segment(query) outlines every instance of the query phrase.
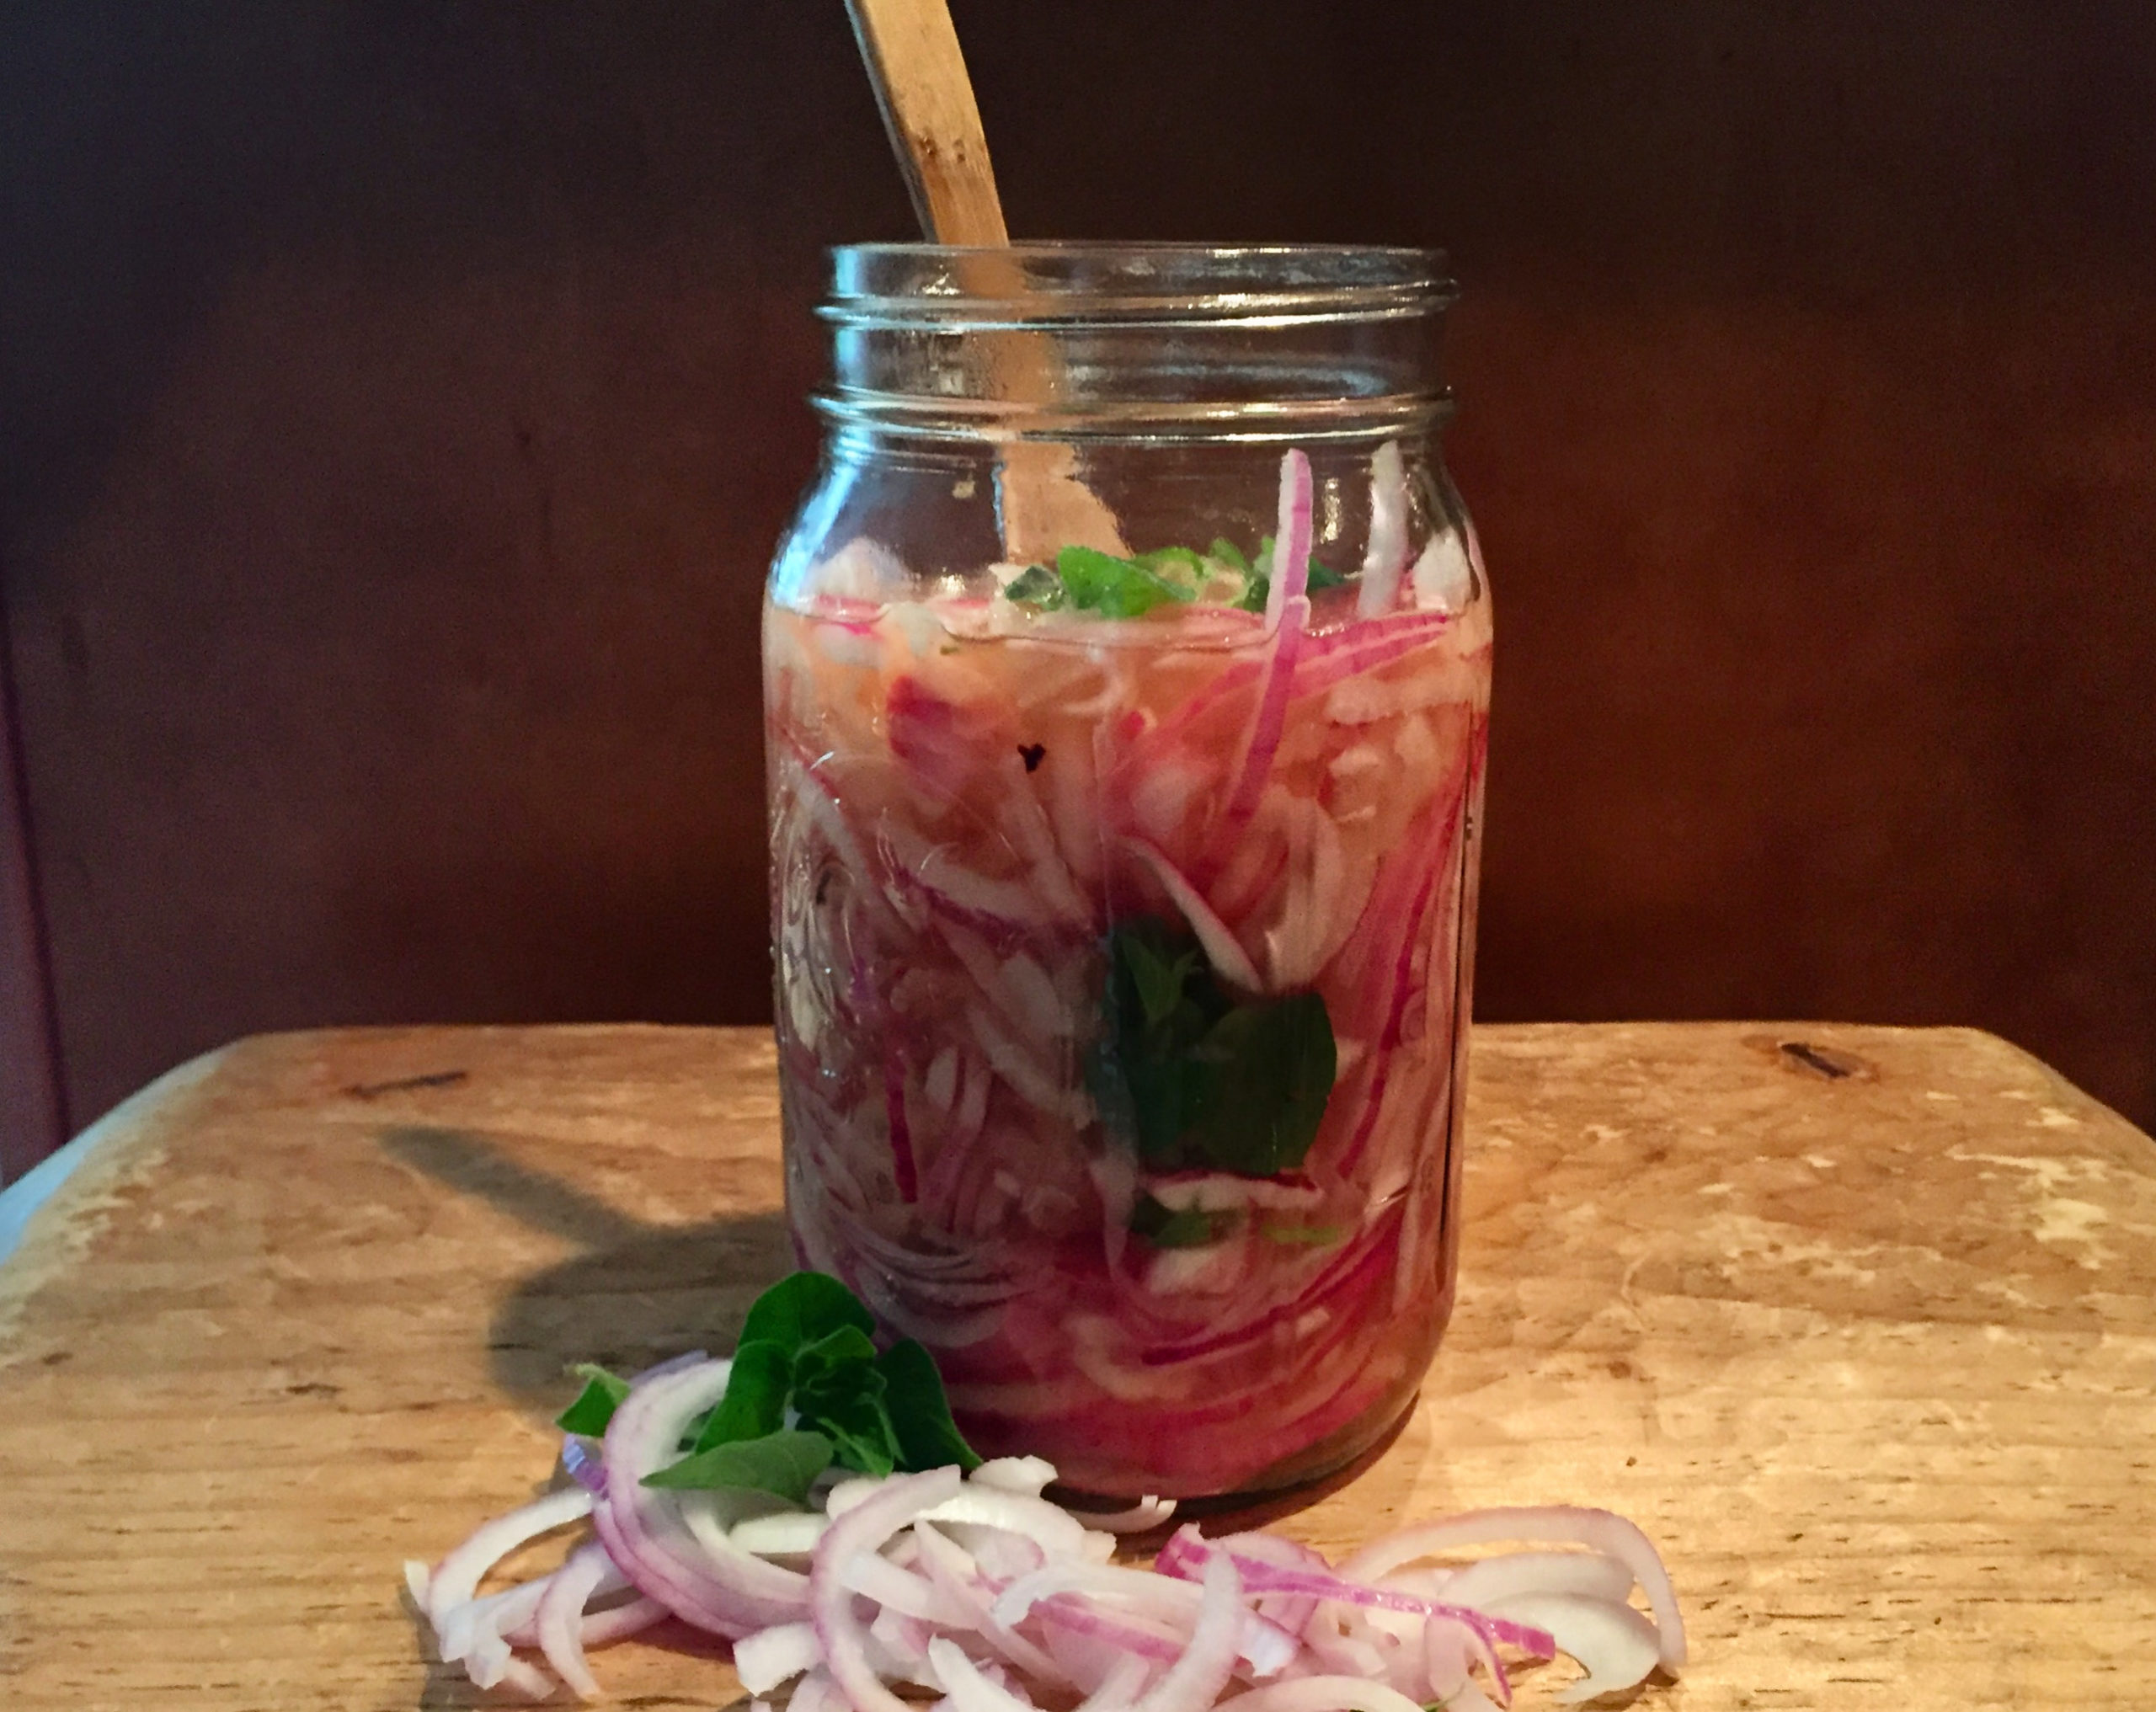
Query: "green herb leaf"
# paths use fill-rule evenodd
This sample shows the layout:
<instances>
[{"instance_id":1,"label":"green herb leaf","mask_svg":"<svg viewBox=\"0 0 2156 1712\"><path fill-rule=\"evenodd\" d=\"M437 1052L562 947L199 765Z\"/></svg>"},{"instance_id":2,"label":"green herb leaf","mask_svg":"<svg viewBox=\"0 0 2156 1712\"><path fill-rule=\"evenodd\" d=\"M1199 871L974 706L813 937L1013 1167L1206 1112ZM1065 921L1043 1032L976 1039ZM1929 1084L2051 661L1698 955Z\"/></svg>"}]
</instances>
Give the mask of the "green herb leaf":
<instances>
[{"instance_id":1,"label":"green herb leaf","mask_svg":"<svg viewBox=\"0 0 2156 1712\"><path fill-rule=\"evenodd\" d=\"M699 1453L725 1443L755 1439L778 1430L784 1425L784 1410L793 1378L793 1357L784 1345L769 1338L739 1344L724 1395L708 1416L696 1437L693 1448Z\"/></svg>"},{"instance_id":2,"label":"green herb leaf","mask_svg":"<svg viewBox=\"0 0 2156 1712\"><path fill-rule=\"evenodd\" d=\"M1153 573L1169 577L1170 580L1182 580L1171 573L1178 572L1187 573L1187 579L1193 585L1207 573L1205 557L1193 548L1181 547L1169 547L1134 555L1132 562Z\"/></svg>"},{"instance_id":3,"label":"green herb leaf","mask_svg":"<svg viewBox=\"0 0 2156 1712\"><path fill-rule=\"evenodd\" d=\"M874 1322L867 1310L840 1281L821 1273L799 1272L773 1286L750 1309L724 1396L698 1426L685 1460L653 1477L651 1485L685 1486L744 1486L799 1500L808 1481L832 1463L872 1475L979 1461L958 1433L933 1361L918 1344L901 1344L880 1357L870 1336ZM797 1477L797 1467L812 1464L807 1476Z\"/></svg>"},{"instance_id":4,"label":"green herb leaf","mask_svg":"<svg viewBox=\"0 0 2156 1712\"><path fill-rule=\"evenodd\" d=\"M1149 1193L1139 1196L1129 1220L1129 1229L1157 1249L1195 1247L1214 1242L1230 1234L1240 1220L1240 1214L1230 1209L1208 1212L1193 1207L1172 1210Z\"/></svg>"},{"instance_id":5,"label":"green herb leaf","mask_svg":"<svg viewBox=\"0 0 2156 1712\"><path fill-rule=\"evenodd\" d=\"M1259 1225L1259 1234L1267 1240L1283 1246L1326 1246L1339 1242L1347 1234L1347 1227L1338 1224L1283 1224L1267 1223Z\"/></svg>"},{"instance_id":6,"label":"green herb leaf","mask_svg":"<svg viewBox=\"0 0 2156 1712\"><path fill-rule=\"evenodd\" d=\"M1186 951L1171 962L1143 936L1126 933L1119 941L1119 947L1142 1005L1145 1023L1150 1027L1163 1025L1173 1016L1182 998L1184 986L1203 962L1196 949Z\"/></svg>"},{"instance_id":7,"label":"green herb leaf","mask_svg":"<svg viewBox=\"0 0 2156 1712\"><path fill-rule=\"evenodd\" d=\"M1036 605L1049 611L1059 607L1065 603L1065 589L1054 572L1039 563L1030 566L1003 587L1003 597L1015 602Z\"/></svg>"},{"instance_id":8,"label":"green herb leaf","mask_svg":"<svg viewBox=\"0 0 2156 1712\"><path fill-rule=\"evenodd\" d=\"M827 1274L803 1270L792 1274L768 1288L753 1303L740 1333L740 1344L765 1340L776 1342L792 1351L849 1325L866 1335L874 1331L874 1319L846 1285Z\"/></svg>"},{"instance_id":9,"label":"green herb leaf","mask_svg":"<svg viewBox=\"0 0 2156 1712\"><path fill-rule=\"evenodd\" d=\"M928 1351L915 1340L896 1342L879 1357L876 1367L886 1382L885 1399L905 1468L917 1470L955 1464L969 1471L982 1461L963 1438L953 1419L941 1378Z\"/></svg>"},{"instance_id":10,"label":"green herb leaf","mask_svg":"<svg viewBox=\"0 0 2156 1712\"><path fill-rule=\"evenodd\" d=\"M1138 617L1165 603L1191 601L1195 592L1170 581L1144 565L1090 548L1075 546L1064 547L1057 555L1056 569L1072 607L1097 611L1110 618Z\"/></svg>"},{"instance_id":11,"label":"green herb leaf","mask_svg":"<svg viewBox=\"0 0 2156 1712\"><path fill-rule=\"evenodd\" d=\"M894 1422L882 1395L881 1375L874 1375L879 1381L876 1395L860 1390L824 1399L814 1410L803 1411L803 1424L830 1438L838 1462L844 1467L878 1478L891 1474L899 1465L902 1455Z\"/></svg>"},{"instance_id":12,"label":"green herb leaf","mask_svg":"<svg viewBox=\"0 0 2156 1712\"><path fill-rule=\"evenodd\" d=\"M1185 1144L1219 1167L1248 1176L1273 1176L1300 1165L1315 1139L1337 1072L1337 1048L1323 998L1314 992L1238 1005L1217 1022L1192 1057L1215 1071L1203 1085L1198 1108Z\"/></svg>"},{"instance_id":13,"label":"green herb leaf","mask_svg":"<svg viewBox=\"0 0 2156 1712\"><path fill-rule=\"evenodd\" d=\"M1241 550L1226 539L1215 537L1207 550L1207 556L1246 576L1251 573L1251 565Z\"/></svg>"},{"instance_id":14,"label":"green herb leaf","mask_svg":"<svg viewBox=\"0 0 2156 1712\"><path fill-rule=\"evenodd\" d=\"M1087 1079L1105 1124L1129 1141L1145 1165L1154 1170L1209 1169L1254 1176L1273 1176L1300 1165L1314 1139L1337 1071L1336 1046L1324 1000L1315 993L1237 1001L1223 988L1193 937L1152 917L1118 923L1108 936L1102 1029L1087 1059Z\"/></svg>"},{"instance_id":15,"label":"green herb leaf","mask_svg":"<svg viewBox=\"0 0 2156 1712\"><path fill-rule=\"evenodd\" d=\"M565 1432L596 1437L603 1436L615 1411L629 1393L629 1382L595 1364L579 1363L570 1370L586 1383L576 1400L557 1418L557 1427Z\"/></svg>"},{"instance_id":16,"label":"green herb leaf","mask_svg":"<svg viewBox=\"0 0 2156 1712\"><path fill-rule=\"evenodd\" d=\"M794 1356L794 1382L797 1389L805 1389L854 1366L873 1364L877 1352L873 1343L863 1330L848 1324L837 1328L814 1341L803 1345Z\"/></svg>"},{"instance_id":17,"label":"green herb leaf","mask_svg":"<svg viewBox=\"0 0 2156 1712\"><path fill-rule=\"evenodd\" d=\"M718 1444L645 1477L643 1485L671 1490L745 1490L767 1492L797 1506L805 1502L812 1483L833 1461L831 1441L815 1432L782 1429L757 1437Z\"/></svg>"}]
</instances>

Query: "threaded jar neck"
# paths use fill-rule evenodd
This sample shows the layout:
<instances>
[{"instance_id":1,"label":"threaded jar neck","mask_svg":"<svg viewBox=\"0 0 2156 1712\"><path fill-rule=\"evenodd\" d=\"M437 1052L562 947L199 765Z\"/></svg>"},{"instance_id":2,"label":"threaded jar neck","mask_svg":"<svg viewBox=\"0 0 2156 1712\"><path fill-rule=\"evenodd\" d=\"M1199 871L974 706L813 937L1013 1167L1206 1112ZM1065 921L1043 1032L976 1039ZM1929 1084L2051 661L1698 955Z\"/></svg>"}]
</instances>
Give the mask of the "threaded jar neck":
<instances>
[{"instance_id":1,"label":"threaded jar neck","mask_svg":"<svg viewBox=\"0 0 2156 1712\"><path fill-rule=\"evenodd\" d=\"M834 381L815 400L840 430L974 440L1271 441L1376 439L1426 430L1449 410L1438 358L1444 312L1456 294L1441 253L1410 248L1323 246L1235 247L1073 243L974 250L926 244L859 244L834 250L832 294L819 312L834 328Z\"/></svg>"}]
</instances>

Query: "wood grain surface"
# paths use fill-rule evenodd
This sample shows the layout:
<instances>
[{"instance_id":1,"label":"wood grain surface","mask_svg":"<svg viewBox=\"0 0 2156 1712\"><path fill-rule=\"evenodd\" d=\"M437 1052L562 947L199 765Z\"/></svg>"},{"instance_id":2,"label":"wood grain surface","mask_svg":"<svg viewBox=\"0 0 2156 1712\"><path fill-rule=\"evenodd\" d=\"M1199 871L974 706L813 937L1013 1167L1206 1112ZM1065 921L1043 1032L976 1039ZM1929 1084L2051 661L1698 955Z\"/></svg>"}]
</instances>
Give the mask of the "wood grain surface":
<instances>
[{"instance_id":1,"label":"wood grain surface","mask_svg":"<svg viewBox=\"0 0 2156 1712\"><path fill-rule=\"evenodd\" d=\"M2148 1709L2156 1693L2156 1148L2016 1048L1977 1033L1794 1025L1488 1027L1476 1035L1461 1308L1416 1413L1383 1454L1278 1523L1328 1549L1405 1519L1481 1503L1566 1501L1617 1507L1644 1524L1669 1560L1693 1631L1694 1667L1636 1696L1641 1709ZM428 1665L398 1595L399 1560L435 1555L547 1479L568 1360L639 1362L703 1344L723 1349L755 1289L785 1267L771 1046L761 1032L606 1028L343 1032L245 1040L146 1090L0 1272L0 1689L11 1712L455 1708L483 1699ZM713 1650L675 1631L599 1655L600 1676L627 1706L718 1709L743 1698ZM1546 1705L1570 1667L1529 1673L1522 1703Z\"/></svg>"}]
</instances>

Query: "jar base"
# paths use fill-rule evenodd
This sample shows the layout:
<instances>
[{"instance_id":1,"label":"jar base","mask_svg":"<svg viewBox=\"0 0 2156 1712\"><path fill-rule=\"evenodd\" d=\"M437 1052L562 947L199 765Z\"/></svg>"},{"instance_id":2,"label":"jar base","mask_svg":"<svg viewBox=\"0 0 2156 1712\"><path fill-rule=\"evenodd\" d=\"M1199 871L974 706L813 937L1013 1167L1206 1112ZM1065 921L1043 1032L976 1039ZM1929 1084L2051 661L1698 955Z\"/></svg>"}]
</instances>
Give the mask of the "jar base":
<instances>
[{"instance_id":1,"label":"jar base","mask_svg":"<svg viewBox=\"0 0 2156 1712\"><path fill-rule=\"evenodd\" d=\"M1250 1485L1233 1492L1177 1500L1173 1517L1159 1529L1124 1537L1136 1541L1168 1532L1188 1521L1230 1519L1235 1526L1211 1532L1237 1532L1259 1528L1325 1498L1358 1479L1388 1452L1412 1418L1419 1394L1419 1387L1393 1411L1385 1424L1373 1434L1362 1421L1273 1469L1262 1472ZM1050 1496L1070 1505L1082 1519L1086 1509L1127 1509L1131 1500L1059 1485L1050 1489Z\"/></svg>"}]
</instances>

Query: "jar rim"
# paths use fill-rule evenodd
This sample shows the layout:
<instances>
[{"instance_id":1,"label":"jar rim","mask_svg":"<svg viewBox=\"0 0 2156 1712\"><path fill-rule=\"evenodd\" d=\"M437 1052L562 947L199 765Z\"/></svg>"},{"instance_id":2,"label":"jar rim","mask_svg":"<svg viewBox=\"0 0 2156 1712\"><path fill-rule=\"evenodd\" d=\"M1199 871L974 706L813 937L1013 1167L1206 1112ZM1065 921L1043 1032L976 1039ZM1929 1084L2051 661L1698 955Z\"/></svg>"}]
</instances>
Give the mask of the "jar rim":
<instances>
[{"instance_id":1,"label":"jar rim","mask_svg":"<svg viewBox=\"0 0 2156 1712\"><path fill-rule=\"evenodd\" d=\"M1166 327L1232 323L1257 327L1395 319L1440 314L1459 295L1443 250L1403 246L1323 243L1198 243L1183 242L1063 240L1022 243L1003 248L950 246L919 242L854 243L831 248L831 294L817 312L836 326L861 328L936 326L951 330L1104 324Z\"/></svg>"}]
</instances>

